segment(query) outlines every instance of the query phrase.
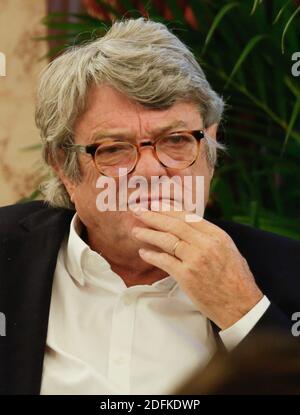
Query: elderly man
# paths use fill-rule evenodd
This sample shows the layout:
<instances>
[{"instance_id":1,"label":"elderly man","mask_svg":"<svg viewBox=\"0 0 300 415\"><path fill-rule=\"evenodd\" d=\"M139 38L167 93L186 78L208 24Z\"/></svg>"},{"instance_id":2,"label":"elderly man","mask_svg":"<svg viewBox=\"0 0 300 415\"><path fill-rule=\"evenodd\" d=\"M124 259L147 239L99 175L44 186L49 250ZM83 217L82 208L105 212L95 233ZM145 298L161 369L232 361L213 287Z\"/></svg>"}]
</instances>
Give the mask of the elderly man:
<instances>
[{"instance_id":1,"label":"elderly man","mask_svg":"<svg viewBox=\"0 0 300 415\"><path fill-rule=\"evenodd\" d=\"M111 178L119 196L121 179L143 177L149 184L153 177L193 177L191 193L195 197L195 178L204 177L203 204L207 202L218 147L216 134L223 110L223 101L210 87L201 68L188 48L163 25L139 18L115 23L103 37L83 46L72 48L51 63L42 75L39 89L36 118L43 142L43 156L52 173L44 187L46 203L41 201L5 207L0 210L2 248L0 310L6 317L6 337L1 337L0 364L2 368L0 384L2 393L59 394L142 394L169 393L197 367L206 365L218 347L234 348L260 328L281 328L290 331L292 313L299 311L299 243L234 223L186 220L186 210L151 209L151 193L146 200L147 209L113 209L101 210L96 202L102 191L98 185L99 177ZM171 193L169 207L175 207L176 197ZM157 201L165 202L160 193ZM128 188L128 201L133 190Z\"/></svg>"}]
</instances>

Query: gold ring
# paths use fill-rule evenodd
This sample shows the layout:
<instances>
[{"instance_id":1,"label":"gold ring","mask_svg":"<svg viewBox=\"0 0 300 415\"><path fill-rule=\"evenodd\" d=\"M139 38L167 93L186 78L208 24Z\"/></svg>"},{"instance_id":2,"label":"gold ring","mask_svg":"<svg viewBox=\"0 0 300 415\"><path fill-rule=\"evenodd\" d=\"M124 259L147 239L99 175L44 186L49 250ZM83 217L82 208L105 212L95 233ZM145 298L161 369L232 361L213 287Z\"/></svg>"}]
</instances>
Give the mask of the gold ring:
<instances>
[{"instance_id":1,"label":"gold ring","mask_svg":"<svg viewBox=\"0 0 300 415\"><path fill-rule=\"evenodd\" d=\"M181 239L178 239L175 243L172 249L172 255L176 257L175 253L176 251L177 246L178 246L181 241Z\"/></svg>"}]
</instances>

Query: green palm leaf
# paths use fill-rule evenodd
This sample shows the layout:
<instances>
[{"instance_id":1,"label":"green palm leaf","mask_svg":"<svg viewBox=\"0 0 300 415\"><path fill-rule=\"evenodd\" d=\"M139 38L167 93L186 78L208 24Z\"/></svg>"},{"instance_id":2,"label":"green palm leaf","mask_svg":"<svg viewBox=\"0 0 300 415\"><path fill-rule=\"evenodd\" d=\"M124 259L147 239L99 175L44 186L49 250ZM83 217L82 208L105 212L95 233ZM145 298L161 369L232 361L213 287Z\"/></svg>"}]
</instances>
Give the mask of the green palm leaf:
<instances>
[{"instance_id":1,"label":"green palm leaf","mask_svg":"<svg viewBox=\"0 0 300 415\"><path fill-rule=\"evenodd\" d=\"M300 6L297 7L297 8L289 19L285 26L282 34L281 43L281 49L283 55L284 53L284 44L287 31L292 22L296 16L299 12L300 10Z\"/></svg>"},{"instance_id":2,"label":"green palm leaf","mask_svg":"<svg viewBox=\"0 0 300 415\"><path fill-rule=\"evenodd\" d=\"M228 4L227 4L221 8L222 9L218 12L213 21L204 42L204 46L202 52L203 55L207 47L211 40L214 33L220 24L221 24L222 20L229 11L236 7L240 6L240 2L232 2Z\"/></svg>"},{"instance_id":3,"label":"green palm leaf","mask_svg":"<svg viewBox=\"0 0 300 415\"><path fill-rule=\"evenodd\" d=\"M228 78L226 85L225 83L225 88L227 88L230 83L232 79L239 69L247 57L257 44L267 37L268 36L261 34L263 35L257 35L252 38L247 44L236 62L233 68L231 73Z\"/></svg>"},{"instance_id":4,"label":"green palm leaf","mask_svg":"<svg viewBox=\"0 0 300 415\"><path fill-rule=\"evenodd\" d=\"M298 95L298 97L296 100L290 119L286 133L286 134L282 148L282 149L281 155L282 157L285 150L290 136L293 129L294 123L295 125L296 120L300 113L300 95Z\"/></svg>"}]
</instances>

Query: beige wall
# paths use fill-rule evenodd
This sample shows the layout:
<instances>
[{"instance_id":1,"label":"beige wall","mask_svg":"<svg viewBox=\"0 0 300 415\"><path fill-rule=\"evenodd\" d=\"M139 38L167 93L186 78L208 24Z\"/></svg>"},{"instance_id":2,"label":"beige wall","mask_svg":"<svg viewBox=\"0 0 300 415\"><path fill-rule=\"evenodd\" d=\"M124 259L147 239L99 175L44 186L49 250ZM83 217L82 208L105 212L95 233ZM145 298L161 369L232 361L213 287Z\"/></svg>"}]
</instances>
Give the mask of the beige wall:
<instances>
[{"instance_id":1,"label":"beige wall","mask_svg":"<svg viewBox=\"0 0 300 415\"><path fill-rule=\"evenodd\" d=\"M46 64L46 60L38 61L41 57L47 53L47 44L43 41L34 41L32 37L45 35L45 27L39 22L46 13L46 0L0 0L0 51L6 55L6 77L0 76L0 206L14 203L24 196L28 196L36 187L40 174L40 161L39 151L22 151L23 147L39 143L39 135L34 123L34 106L37 76L42 67Z\"/></svg>"}]
</instances>

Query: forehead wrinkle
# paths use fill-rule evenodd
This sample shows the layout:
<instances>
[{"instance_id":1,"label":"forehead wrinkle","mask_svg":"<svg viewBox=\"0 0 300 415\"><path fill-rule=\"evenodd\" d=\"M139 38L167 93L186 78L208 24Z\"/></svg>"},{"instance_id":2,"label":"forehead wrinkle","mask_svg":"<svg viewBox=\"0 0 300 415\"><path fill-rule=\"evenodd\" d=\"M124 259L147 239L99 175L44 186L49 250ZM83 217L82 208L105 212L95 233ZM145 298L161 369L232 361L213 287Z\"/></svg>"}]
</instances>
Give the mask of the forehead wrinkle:
<instances>
[{"instance_id":1,"label":"forehead wrinkle","mask_svg":"<svg viewBox=\"0 0 300 415\"><path fill-rule=\"evenodd\" d=\"M128 140L132 140L136 139L136 134L132 131L125 129L121 130L113 129L110 130L108 129L106 130L98 131L93 134L91 141L94 142L99 140L99 139L107 137L112 138L124 138ZM170 131L175 128L187 128L187 124L182 120L174 121L159 127L157 127L146 133L142 134L142 126L139 118L139 123L140 137L145 138L151 138L164 133Z\"/></svg>"},{"instance_id":2,"label":"forehead wrinkle","mask_svg":"<svg viewBox=\"0 0 300 415\"><path fill-rule=\"evenodd\" d=\"M186 111L186 107L174 108L174 111L170 111L171 109L159 111L143 107L137 103L130 102L130 105L120 108L108 109L100 115L105 119L99 120L91 132L89 141L94 142L108 136L119 136L121 140L125 139L135 141L155 139L168 130L175 131L175 129L192 129L191 127L194 122L190 125L190 117L182 116ZM199 118L201 118L199 113Z\"/></svg>"}]
</instances>

